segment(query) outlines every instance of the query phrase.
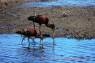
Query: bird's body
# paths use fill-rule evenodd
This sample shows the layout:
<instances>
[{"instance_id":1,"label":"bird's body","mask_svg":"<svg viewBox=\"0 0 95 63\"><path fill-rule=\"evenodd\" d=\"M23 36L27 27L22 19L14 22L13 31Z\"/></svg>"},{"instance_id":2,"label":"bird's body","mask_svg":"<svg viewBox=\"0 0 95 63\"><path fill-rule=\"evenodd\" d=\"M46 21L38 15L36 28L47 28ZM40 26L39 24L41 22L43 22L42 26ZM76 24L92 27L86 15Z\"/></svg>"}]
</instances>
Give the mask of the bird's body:
<instances>
[{"instance_id":1,"label":"bird's body","mask_svg":"<svg viewBox=\"0 0 95 63\"><path fill-rule=\"evenodd\" d=\"M38 31L33 28L27 28L25 29L24 29L16 31L16 33L21 35L23 38L21 44L23 44L23 40L26 38L28 38L29 45L27 46L30 47L30 44L29 39L40 38L41 39L40 44L42 49L43 45L42 43L44 38L50 37L50 34L47 34L43 32L42 34L41 32L41 34L37 32Z\"/></svg>"},{"instance_id":2,"label":"bird's body","mask_svg":"<svg viewBox=\"0 0 95 63\"><path fill-rule=\"evenodd\" d=\"M15 32L18 34L20 34L24 36L29 38L33 36L36 36L37 35L37 31L34 29L23 29Z\"/></svg>"},{"instance_id":3,"label":"bird's body","mask_svg":"<svg viewBox=\"0 0 95 63\"><path fill-rule=\"evenodd\" d=\"M30 43L29 39L32 38L34 40L33 36L34 38L37 34L37 31L33 28L29 29L31 28L27 28L25 29L24 29L16 31L16 33L21 35L23 38L21 42L21 44L23 44L23 40L26 38L28 38L28 43L29 41L28 47L30 47Z\"/></svg>"},{"instance_id":4,"label":"bird's body","mask_svg":"<svg viewBox=\"0 0 95 63\"><path fill-rule=\"evenodd\" d=\"M49 21L48 17L43 15L39 15L35 16L29 16L28 19L29 20L33 22L38 23L40 25L44 24L47 25Z\"/></svg>"},{"instance_id":5,"label":"bird's body","mask_svg":"<svg viewBox=\"0 0 95 63\"><path fill-rule=\"evenodd\" d=\"M37 15L36 20L37 23L39 23L39 25L43 24L47 25L49 21L48 17L43 15Z\"/></svg>"}]
</instances>

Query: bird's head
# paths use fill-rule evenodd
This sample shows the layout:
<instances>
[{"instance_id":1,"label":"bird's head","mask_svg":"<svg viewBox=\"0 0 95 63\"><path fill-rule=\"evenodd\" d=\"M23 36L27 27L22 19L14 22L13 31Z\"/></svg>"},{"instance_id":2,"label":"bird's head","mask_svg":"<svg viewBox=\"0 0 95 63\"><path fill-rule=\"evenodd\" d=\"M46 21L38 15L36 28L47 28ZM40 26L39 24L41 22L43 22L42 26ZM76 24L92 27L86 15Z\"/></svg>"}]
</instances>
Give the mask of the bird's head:
<instances>
[{"instance_id":1,"label":"bird's head","mask_svg":"<svg viewBox=\"0 0 95 63\"><path fill-rule=\"evenodd\" d=\"M30 16L26 18L30 21L34 21L36 17L37 16Z\"/></svg>"},{"instance_id":2,"label":"bird's head","mask_svg":"<svg viewBox=\"0 0 95 63\"><path fill-rule=\"evenodd\" d=\"M53 24L49 24L46 26L52 29L55 30L55 25Z\"/></svg>"},{"instance_id":3,"label":"bird's head","mask_svg":"<svg viewBox=\"0 0 95 63\"><path fill-rule=\"evenodd\" d=\"M18 31L17 29L15 33L19 34L23 34L25 32L24 29L18 29Z\"/></svg>"},{"instance_id":4,"label":"bird's head","mask_svg":"<svg viewBox=\"0 0 95 63\"><path fill-rule=\"evenodd\" d=\"M23 32L21 31L16 31L17 34L21 34Z\"/></svg>"}]
</instances>

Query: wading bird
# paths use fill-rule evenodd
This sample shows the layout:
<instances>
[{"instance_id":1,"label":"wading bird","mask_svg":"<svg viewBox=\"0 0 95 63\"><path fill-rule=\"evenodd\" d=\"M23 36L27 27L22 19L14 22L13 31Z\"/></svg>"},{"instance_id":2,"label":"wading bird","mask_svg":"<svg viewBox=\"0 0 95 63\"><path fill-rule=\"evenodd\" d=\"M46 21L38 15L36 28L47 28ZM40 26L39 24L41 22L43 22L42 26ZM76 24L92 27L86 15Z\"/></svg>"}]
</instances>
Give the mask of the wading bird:
<instances>
[{"instance_id":1,"label":"wading bird","mask_svg":"<svg viewBox=\"0 0 95 63\"><path fill-rule=\"evenodd\" d=\"M33 28L29 29L28 28L24 29L16 31L16 33L22 35L23 37L22 42L21 40L21 44L23 44L23 40L26 38L28 38L28 43L29 41L28 46L29 47L30 47L30 43L29 38L30 40L31 36L34 41L34 37L37 36L37 31Z\"/></svg>"},{"instance_id":2,"label":"wading bird","mask_svg":"<svg viewBox=\"0 0 95 63\"><path fill-rule=\"evenodd\" d=\"M23 40L26 38L28 38L28 43L29 41L28 46L29 47L30 47L30 43L29 39L33 38L32 39L34 42L34 38L40 38L41 39L40 42L40 48L44 48L43 45L43 39L47 37L51 37L50 34L42 33L41 32L41 36L39 32L38 34L37 32L38 31L33 28L27 28L25 29L24 29L16 31L16 33L21 35L23 38L21 42L21 46L23 44Z\"/></svg>"},{"instance_id":3,"label":"wading bird","mask_svg":"<svg viewBox=\"0 0 95 63\"><path fill-rule=\"evenodd\" d=\"M47 26L49 22L49 20L47 16L44 15L30 16L28 17L28 20L32 21L35 29L35 23L38 23L39 24L39 30L41 34L41 30L40 29L41 29L41 25L44 24ZM36 22L34 23L34 22Z\"/></svg>"}]
</instances>

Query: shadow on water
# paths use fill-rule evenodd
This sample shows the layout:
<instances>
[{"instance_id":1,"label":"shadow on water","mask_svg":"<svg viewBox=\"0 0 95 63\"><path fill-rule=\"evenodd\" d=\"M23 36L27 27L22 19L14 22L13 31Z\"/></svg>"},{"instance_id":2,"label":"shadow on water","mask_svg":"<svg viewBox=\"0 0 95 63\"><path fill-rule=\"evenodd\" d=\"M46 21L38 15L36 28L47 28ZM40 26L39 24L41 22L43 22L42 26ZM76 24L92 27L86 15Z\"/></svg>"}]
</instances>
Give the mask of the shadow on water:
<instances>
[{"instance_id":1,"label":"shadow on water","mask_svg":"<svg viewBox=\"0 0 95 63\"><path fill-rule=\"evenodd\" d=\"M23 45L19 45L19 44L21 40L22 39L20 35L12 34L1 34L0 37L0 63L4 63L8 62L12 63L10 62L17 63L32 63L30 62L35 63L57 63L55 62L60 63L74 63L72 62L77 63L95 63L95 52L92 51L95 51L95 39L88 40L84 40L70 39L62 37L57 38L56 36L55 41L56 44L54 48L53 50L52 44L52 40L51 38L47 38L43 40L44 46L46 48L42 49L39 49L38 45L39 43L39 39L37 38L35 39L36 45L36 47L34 48L29 49L26 47L27 43L27 40L24 41L24 45L22 46ZM32 41L31 42L32 44Z\"/></svg>"}]
</instances>

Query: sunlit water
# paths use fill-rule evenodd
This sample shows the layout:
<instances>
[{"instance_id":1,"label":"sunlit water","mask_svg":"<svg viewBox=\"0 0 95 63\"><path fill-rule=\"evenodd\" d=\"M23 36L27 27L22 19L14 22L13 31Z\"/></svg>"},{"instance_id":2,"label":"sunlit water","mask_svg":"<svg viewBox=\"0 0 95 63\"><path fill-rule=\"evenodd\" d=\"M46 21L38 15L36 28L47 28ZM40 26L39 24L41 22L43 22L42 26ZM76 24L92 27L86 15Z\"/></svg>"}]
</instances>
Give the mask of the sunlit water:
<instances>
[{"instance_id":1,"label":"sunlit water","mask_svg":"<svg viewBox=\"0 0 95 63\"><path fill-rule=\"evenodd\" d=\"M30 2L22 4L20 7L23 8L38 7L54 7L58 6L63 7L95 7L95 0L60 0L48 1L44 0L46 1L42 0L45 2L40 1L42 2Z\"/></svg>"},{"instance_id":2,"label":"sunlit water","mask_svg":"<svg viewBox=\"0 0 95 63\"><path fill-rule=\"evenodd\" d=\"M0 63L95 63L95 39L89 40L84 40L70 39L61 37L57 38L55 38L55 42L56 44L54 47L52 44L52 38L47 38L43 40L44 45L44 49L39 49L39 41L41 40L37 39L39 38L35 39L36 44L34 49L32 44L31 47L31 49L28 49L26 48L28 43L27 44L27 40L24 41L23 46L21 45L19 45L21 41L21 39L22 39L20 35L12 34L1 34L0 37ZM31 44L33 43L31 40Z\"/></svg>"}]
</instances>

